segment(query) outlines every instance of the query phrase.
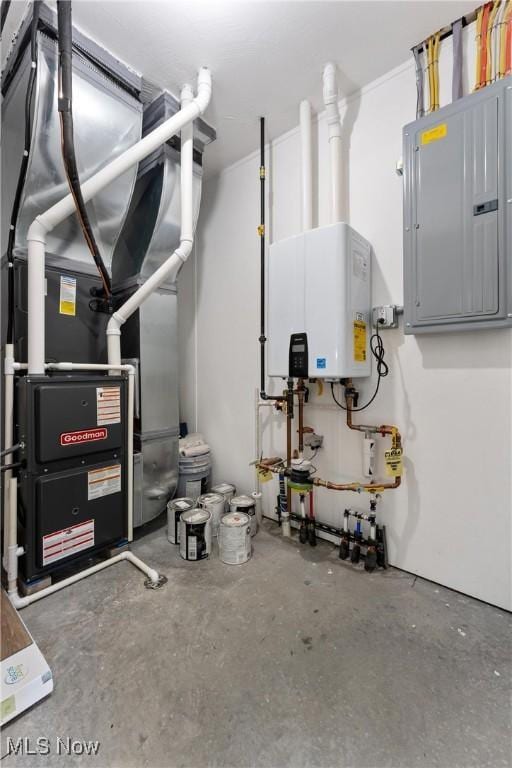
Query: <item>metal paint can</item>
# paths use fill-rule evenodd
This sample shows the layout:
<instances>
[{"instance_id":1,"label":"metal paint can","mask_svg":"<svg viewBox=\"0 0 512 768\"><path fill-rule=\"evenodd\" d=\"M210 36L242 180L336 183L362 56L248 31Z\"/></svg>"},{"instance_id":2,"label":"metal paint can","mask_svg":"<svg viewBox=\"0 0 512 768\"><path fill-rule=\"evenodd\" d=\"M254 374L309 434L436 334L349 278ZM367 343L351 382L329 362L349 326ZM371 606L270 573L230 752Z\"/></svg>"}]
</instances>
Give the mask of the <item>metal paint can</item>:
<instances>
[{"instance_id":1,"label":"metal paint can","mask_svg":"<svg viewBox=\"0 0 512 768\"><path fill-rule=\"evenodd\" d=\"M198 497L197 504L198 507L208 510L211 514L211 519L212 535L217 537L221 518L224 513L224 498L220 493L209 492Z\"/></svg>"},{"instance_id":2,"label":"metal paint can","mask_svg":"<svg viewBox=\"0 0 512 768\"><path fill-rule=\"evenodd\" d=\"M225 513L227 514L230 510L229 506L231 499L235 496L236 492L236 488L233 484L222 482L211 488L212 492L221 494L224 498L225 502Z\"/></svg>"},{"instance_id":3,"label":"metal paint can","mask_svg":"<svg viewBox=\"0 0 512 768\"><path fill-rule=\"evenodd\" d=\"M190 498L185 497L183 498L174 499L167 503L167 537L170 542L174 544L179 544L180 538L180 528L179 523L181 514L195 507L195 502Z\"/></svg>"},{"instance_id":4,"label":"metal paint can","mask_svg":"<svg viewBox=\"0 0 512 768\"><path fill-rule=\"evenodd\" d=\"M219 531L219 553L221 561L227 564L239 565L246 562L250 559L252 550L251 535L251 518L246 514L242 512L230 512L221 519Z\"/></svg>"},{"instance_id":5,"label":"metal paint can","mask_svg":"<svg viewBox=\"0 0 512 768\"><path fill-rule=\"evenodd\" d=\"M184 560L188 560L195 561L208 558L211 552L211 514L207 509L195 508L181 514L180 521L180 554Z\"/></svg>"},{"instance_id":6,"label":"metal paint can","mask_svg":"<svg viewBox=\"0 0 512 768\"><path fill-rule=\"evenodd\" d=\"M251 536L253 536L257 533L258 527L258 523L256 515L256 505L255 501L252 497L245 495L239 495L230 500L230 512L241 512L250 516L250 522Z\"/></svg>"}]
</instances>

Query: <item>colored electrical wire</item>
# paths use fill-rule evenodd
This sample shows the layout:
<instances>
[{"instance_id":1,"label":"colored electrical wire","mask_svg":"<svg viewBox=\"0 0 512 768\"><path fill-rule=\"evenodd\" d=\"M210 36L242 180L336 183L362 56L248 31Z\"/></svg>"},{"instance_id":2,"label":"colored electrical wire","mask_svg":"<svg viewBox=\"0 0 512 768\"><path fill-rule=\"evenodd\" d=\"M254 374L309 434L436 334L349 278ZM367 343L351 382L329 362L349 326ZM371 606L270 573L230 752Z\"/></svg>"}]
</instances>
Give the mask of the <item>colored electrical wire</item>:
<instances>
[{"instance_id":1,"label":"colored electrical wire","mask_svg":"<svg viewBox=\"0 0 512 768\"><path fill-rule=\"evenodd\" d=\"M438 32L434 35L433 46L433 68L434 90L434 111L438 110L440 106L439 87L439 58L440 36L440 32Z\"/></svg>"},{"instance_id":2,"label":"colored electrical wire","mask_svg":"<svg viewBox=\"0 0 512 768\"><path fill-rule=\"evenodd\" d=\"M478 9L476 23L475 45L476 47L475 70L475 82L474 91L478 90L481 86L480 78L481 60L481 42L482 28L483 6Z\"/></svg>"}]
</instances>

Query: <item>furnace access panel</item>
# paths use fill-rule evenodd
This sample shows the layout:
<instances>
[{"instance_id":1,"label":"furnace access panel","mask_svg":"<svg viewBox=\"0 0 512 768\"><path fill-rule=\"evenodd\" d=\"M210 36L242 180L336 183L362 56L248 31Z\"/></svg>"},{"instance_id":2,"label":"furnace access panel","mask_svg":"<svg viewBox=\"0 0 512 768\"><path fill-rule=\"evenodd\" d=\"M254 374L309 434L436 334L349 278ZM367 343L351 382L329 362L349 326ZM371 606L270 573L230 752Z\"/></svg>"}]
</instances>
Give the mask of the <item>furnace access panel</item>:
<instances>
[{"instance_id":1,"label":"furnace access panel","mask_svg":"<svg viewBox=\"0 0 512 768\"><path fill-rule=\"evenodd\" d=\"M120 376L56 375L52 377L27 376L19 378L17 393L17 438L24 446L19 455L24 467L20 474L19 526L24 532L25 553L20 562L24 578L28 581L66 566L72 561L92 554L125 539L127 535L126 502L126 379Z\"/></svg>"},{"instance_id":2,"label":"furnace access panel","mask_svg":"<svg viewBox=\"0 0 512 768\"><path fill-rule=\"evenodd\" d=\"M508 77L404 127L404 279L405 333L415 333L511 326L512 322L512 77Z\"/></svg>"}]
</instances>

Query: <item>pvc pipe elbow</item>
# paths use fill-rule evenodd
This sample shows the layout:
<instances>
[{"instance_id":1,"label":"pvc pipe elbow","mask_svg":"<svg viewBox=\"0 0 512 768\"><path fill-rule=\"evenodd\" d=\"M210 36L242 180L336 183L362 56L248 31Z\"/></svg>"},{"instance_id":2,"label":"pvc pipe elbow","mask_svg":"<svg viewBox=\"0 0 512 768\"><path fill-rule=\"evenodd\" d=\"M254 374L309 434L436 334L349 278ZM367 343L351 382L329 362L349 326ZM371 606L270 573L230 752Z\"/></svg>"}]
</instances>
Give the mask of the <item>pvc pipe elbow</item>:
<instances>
[{"instance_id":1,"label":"pvc pipe elbow","mask_svg":"<svg viewBox=\"0 0 512 768\"><path fill-rule=\"evenodd\" d=\"M193 238L181 238L179 247L176 249L175 253L178 257L183 263L187 260L192 250L193 244Z\"/></svg>"},{"instance_id":2,"label":"pvc pipe elbow","mask_svg":"<svg viewBox=\"0 0 512 768\"><path fill-rule=\"evenodd\" d=\"M323 97L325 106L337 101L338 94L338 90L336 78L336 67L331 61L325 65L323 73Z\"/></svg>"},{"instance_id":3,"label":"pvc pipe elbow","mask_svg":"<svg viewBox=\"0 0 512 768\"><path fill-rule=\"evenodd\" d=\"M116 311L111 317L107 325L106 336L121 336L121 332L120 328L124 321L124 320Z\"/></svg>"},{"instance_id":4,"label":"pvc pipe elbow","mask_svg":"<svg viewBox=\"0 0 512 768\"><path fill-rule=\"evenodd\" d=\"M27 242L33 241L41 243L44 245L46 244L46 235L49 230L42 221L41 217L37 216L33 221L28 230L27 235Z\"/></svg>"},{"instance_id":5,"label":"pvc pipe elbow","mask_svg":"<svg viewBox=\"0 0 512 768\"><path fill-rule=\"evenodd\" d=\"M195 97L195 101L201 113L205 111L211 99L212 87L212 80L210 71L207 67L203 67L198 71L197 84L197 96Z\"/></svg>"}]
</instances>

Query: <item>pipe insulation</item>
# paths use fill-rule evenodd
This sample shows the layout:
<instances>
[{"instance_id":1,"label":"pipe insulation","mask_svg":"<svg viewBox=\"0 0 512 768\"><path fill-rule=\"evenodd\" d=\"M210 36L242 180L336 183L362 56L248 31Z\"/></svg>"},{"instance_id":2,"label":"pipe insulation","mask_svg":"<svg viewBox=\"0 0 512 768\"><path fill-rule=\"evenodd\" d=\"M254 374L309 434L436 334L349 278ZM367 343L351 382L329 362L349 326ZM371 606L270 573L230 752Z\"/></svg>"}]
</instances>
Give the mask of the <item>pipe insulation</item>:
<instances>
[{"instance_id":1,"label":"pipe insulation","mask_svg":"<svg viewBox=\"0 0 512 768\"><path fill-rule=\"evenodd\" d=\"M61 145L63 162L68 184L76 206L76 214L86 242L101 278L106 298L112 294L110 276L100 253L88 215L82 194L74 144L72 76L72 4L70 0L57 0L58 26L58 41L59 63L58 67L59 81L59 93L58 106L61 128Z\"/></svg>"},{"instance_id":2,"label":"pipe insulation","mask_svg":"<svg viewBox=\"0 0 512 768\"><path fill-rule=\"evenodd\" d=\"M302 231L304 232L313 228L313 207L312 184L312 114L310 102L304 99L300 104L300 125L301 147L301 177L302 215Z\"/></svg>"},{"instance_id":3,"label":"pipe insulation","mask_svg":"<svg viewBox=\"0 0 512 768\"><path fill-rule=\"evenodd\" d=\"M338 88L336 72L336 66L330 61L325 67L323 73L323 98L327 116L328 136L330 152L331 182L331 223L341 222L343 215L342 186L341 168L342 162L342 136L341 121L338 103Z\"/></svg>"},{"instance_id":4,"label":"pipe insulation","mask_svg":"<svg viewBox=\"0 0 512 768\"><path fill-rule=\"evenodd\" d=\"M70 215L76 209L73 197L70 193L43 213L36 217L29 228L27 237L28 253L28 369L30 374L44 374L45 352L45 325L44 304L45 282L45 246L47 233ZM210 71L205 66L199 70L197 82L198 86L197 95L178 112L83 183L81 187L85 203L132 166L139 162L204 112L210 101L212 88ZM162 266L142 287L150 286L149 292L155 289L168 275L166 269L162 275ZM177 257L180 261L184 261L187 255L181 250ZM109 345L109 355L118 347Z\"/></svg>"}]
</instances>

